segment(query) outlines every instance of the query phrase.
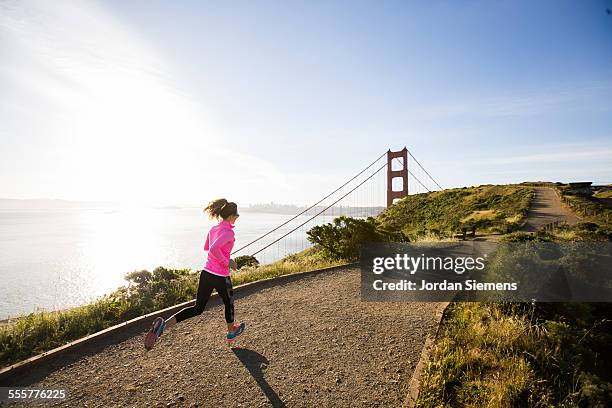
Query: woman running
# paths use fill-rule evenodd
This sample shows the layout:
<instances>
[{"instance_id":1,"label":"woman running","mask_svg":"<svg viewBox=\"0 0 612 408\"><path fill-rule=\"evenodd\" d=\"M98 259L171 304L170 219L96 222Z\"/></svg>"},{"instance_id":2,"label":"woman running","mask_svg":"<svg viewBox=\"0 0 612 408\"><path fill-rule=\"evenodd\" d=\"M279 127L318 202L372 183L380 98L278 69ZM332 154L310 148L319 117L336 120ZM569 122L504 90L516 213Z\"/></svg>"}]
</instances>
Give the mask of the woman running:
<instances>
[{"instance_id":1,"label":"woman running","mask_svg":"<svg viewBox=\"0 0 612 408\"><path fill-rule=\"evenodd\" d=\"M237 336L241 335L245 329L245 323L234 324L234 311L232 283L230 277L230 269L236 269L236 263L230 256L234 243L234 224L239 216L236 203L229 202L225 199L218 199L209 203L204 210L211 218L219 219L219 223L211 228L207 235L204 247L208 254L204 268L200 273L198 289L195 306L184 308L166 320L161 317L154 319L151 329L145 336L144 345L147 350L151 349L163 332L179 322L202 313L214 288L225 303L225 319L227 323L227 341L231 345Z\"/></svg>"}]
</instances>

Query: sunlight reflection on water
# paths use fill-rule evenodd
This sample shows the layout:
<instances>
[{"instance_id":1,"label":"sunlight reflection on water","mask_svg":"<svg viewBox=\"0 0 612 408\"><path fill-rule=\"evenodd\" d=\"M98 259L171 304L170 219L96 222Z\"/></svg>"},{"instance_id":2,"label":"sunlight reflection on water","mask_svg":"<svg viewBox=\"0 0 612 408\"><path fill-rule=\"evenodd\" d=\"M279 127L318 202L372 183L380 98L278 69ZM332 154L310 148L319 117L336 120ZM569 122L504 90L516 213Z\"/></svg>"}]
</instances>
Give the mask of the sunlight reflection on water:
<instances>
[{"instance_id":1,"label":"sunlight reflection on water","mask_svg":"<svg viewBox=\"0 0 612 408\"><path fill-rule=\"evenodd\" d=\"M201 269L205 259L203 247L206 232L217 221L211 221L197 208L177 209L112 210L102 209L16 210L0 210L0 275L4 282L0 289L0 319L41 308L55 310L85 303L126 283L123 278L127 272L160 266ZM291 217L290 215L243 212L236 225L236 249ZM256 256L263 262L270 262L309 246L305 231L316 224L314 220L286 239ZM239 255L251 253L305 220L303 216ZM317 218L316 223L331 222L331 216Z\"/></svg>"}]
</instances>

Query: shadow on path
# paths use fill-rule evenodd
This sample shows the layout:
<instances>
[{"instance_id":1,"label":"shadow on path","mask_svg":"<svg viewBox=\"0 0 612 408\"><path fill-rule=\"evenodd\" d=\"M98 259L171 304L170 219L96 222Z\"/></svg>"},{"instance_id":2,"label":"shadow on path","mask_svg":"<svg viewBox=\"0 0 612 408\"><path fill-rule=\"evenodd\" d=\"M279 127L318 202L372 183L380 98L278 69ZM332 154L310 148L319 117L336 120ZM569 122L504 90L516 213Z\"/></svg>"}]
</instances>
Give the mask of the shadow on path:
<instances>
[{"instance_id":1,"label":"shadow on path","mask_svg":"<svg viewBox=\"0 0 612 408\"><path fill-rule=\"evenodd\" d=\"M285 408L286 406L269 384L267 382L264 377L262 364L268 364L268 360L262 355L252 350L244 348L231 348L234 353L256 381L259 386L269 400L273 407Z\"/></svg>"}]
</instances>

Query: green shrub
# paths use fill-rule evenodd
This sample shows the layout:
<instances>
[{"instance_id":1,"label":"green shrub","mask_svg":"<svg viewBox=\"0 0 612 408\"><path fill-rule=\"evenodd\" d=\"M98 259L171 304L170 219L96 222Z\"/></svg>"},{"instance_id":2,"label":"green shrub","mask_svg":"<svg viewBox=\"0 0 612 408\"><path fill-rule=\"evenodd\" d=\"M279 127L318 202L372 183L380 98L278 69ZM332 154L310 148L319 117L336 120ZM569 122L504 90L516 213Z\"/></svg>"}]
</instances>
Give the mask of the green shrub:
<instances>
[{"instance_id":1,"label":"green shrub","mask_svg":"<svg viewBox=\"0 0 612 408\"><path fill-rule=\"evenodd\" d=\"M320 246L325 257L329 259L339 259L358 260L362 245L366 242L376 242L397 240L401 241L405 238L400 234L387 232L380 229L379 223L373 217L369 217L365 220L343 216L334 219L333 222L313 227L307 233L309 241Z\"/></svg>"},{"instance_id":2,"label":"green shrub","mask_svg":"<svg viewBox=\"0 0 612 408\"><path fill-rule=\"evenodd\" d=\"M235 258L234 261L235 261L237 265L237 269L241 269L243 267L255 266L259 265L259 261L253 256L249 255L243 255Z\"/></svg>"},{"instance_id":3,"label":"green shrub","mask_svg":"<svg viewBox=\"0 0 612 408\"><path fill-rule=\"evenodd\" d=\"M149 283L152 278L152 273L147 270L142 270L140 271L134 271L126 274L125 278L124 279L130 282L132 282L138 285L145 285Z\"/></svg>"}]
</instances>

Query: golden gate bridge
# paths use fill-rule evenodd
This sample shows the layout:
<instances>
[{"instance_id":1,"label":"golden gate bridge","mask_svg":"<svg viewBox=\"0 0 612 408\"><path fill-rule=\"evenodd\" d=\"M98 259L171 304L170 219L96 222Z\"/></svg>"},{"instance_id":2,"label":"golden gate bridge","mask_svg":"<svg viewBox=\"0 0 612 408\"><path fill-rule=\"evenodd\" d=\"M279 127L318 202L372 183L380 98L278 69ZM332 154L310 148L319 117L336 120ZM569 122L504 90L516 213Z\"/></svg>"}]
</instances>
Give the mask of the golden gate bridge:
<instances>
[{"instance_id":1,"label":"golden gate bridge","mask_svg":"<svg viewBox=\"0 0 612 408\"><path fill-rule=\"evenodd\" d=\"M344 216L358 218L364 218L377 215L396 201L412 194L419 194L443 189L442 187L406 147L401 150L385 152L338 187L313 204L289 218L280 224L233 251L231 256L247 255L256 256L262 265L301 251L311 246L306 233L313 226L332 221L335 217Z\"/></svg>"}]
</instances>

